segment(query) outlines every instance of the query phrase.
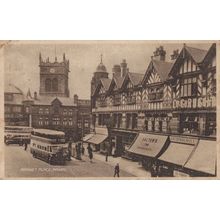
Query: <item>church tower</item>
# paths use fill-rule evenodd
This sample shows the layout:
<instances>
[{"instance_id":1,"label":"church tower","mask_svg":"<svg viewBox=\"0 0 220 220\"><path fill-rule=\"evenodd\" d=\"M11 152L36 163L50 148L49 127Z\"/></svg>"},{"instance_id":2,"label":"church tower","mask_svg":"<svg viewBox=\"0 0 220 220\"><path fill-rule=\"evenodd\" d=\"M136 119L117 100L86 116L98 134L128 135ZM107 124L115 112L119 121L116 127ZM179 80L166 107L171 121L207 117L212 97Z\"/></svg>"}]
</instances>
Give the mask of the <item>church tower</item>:
<instances>
[{"instance_id":1,"label":"church tower","mask_svg":"<svg viewBox=\"0 0 220 220\"><path fill-rule=\"evenodd\" d=\"M63 60L60 62L57 61L57 57L55 57L55 61L53 62L49 62L49 57L45 60L43 60L40 52L39 57L40 77L40 89L39 94L42 96L52 96L65 97L69 97L68 79L69 69L69 62L70 61L65 58L65 52L63 55Z\"/></svg>"}]
</instances>

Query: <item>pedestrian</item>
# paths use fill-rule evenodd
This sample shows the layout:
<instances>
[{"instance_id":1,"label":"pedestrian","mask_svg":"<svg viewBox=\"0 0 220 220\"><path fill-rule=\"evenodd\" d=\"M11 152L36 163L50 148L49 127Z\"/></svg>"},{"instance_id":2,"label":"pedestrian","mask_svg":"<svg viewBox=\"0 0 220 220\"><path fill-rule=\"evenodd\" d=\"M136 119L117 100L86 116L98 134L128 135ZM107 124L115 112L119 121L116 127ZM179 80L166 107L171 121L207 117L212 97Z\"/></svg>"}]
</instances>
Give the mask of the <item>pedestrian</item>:
<instances>
[{"instance_id":1,"label":"pedestrian","mask_svg":"<svg viewBox=\"0 0 220 220\"><path fill-rule=\"evenodd\" d=\"M70 139L68 146L68 160L71 161L72 147L72 142Z\"/></svg>"},{"instance_id":2,"label":"pedestrian","mask_svg":"<svg viewBox=\"0 0 220 220\"><path fill-rule=\"evenodd\" d=\"M84 155L85 151L85 149L83 145L82 144L81 152L82 150L82 155Z\"/></svg>"},{"instance_id":3,"label":"pedestrian","mask_svg":"<svg viewBox=\"0 0 220 220\"><path fill-rule=\"evenodd\" d=\"M91 164L92 162L93 156L93 152L91 151L90 150L89 157Z\"/></svg>"},{"instance_id":4,"label":"pedestrian","mask_svg":"<svg viewBox=\"0 0 220 220\"><path fill-rule=\"evenodd\" d=\"M87 148L88 152L89 155L91 151L92 152L91 144L89 143Z\"/></svg>"},{"instance_id":5,"label":"pedestrian","mask_svg":"<svg viewBox=\"0 0 220 220\"><path fill-rule=\"evenodd\" d=\"M119 167L119 163L117 163L114 169L114 178L117 174L117 177L119 177L120 168Z\"/></svg>"},{"instance_id":6,"label":"pedestrian","mask_svg":"<svg viewBox=\"0 0 220 220\"><path fill-rule=\"evenodd\" d=\"M26 140L25 142L25 146L24 150L26 151L28 146L28 144Z\"/></svg>"},{"instance_id":7,"label":"pedestrian","mask_svg":"<svg viewBox=\"0 0 220 220\"><path fill-rule=\"evenodd\" d=\"M105 161L108 162L108 154L109 156L108 149L106 152Z\"/></svg>"},{"instance_id":8,"label":"pedestrian","mask_svg":"<svg viewBox=\"0 0 220 220\"><path fill-rule=\"evenodd\" d=\"M81 143L79 141L78 146L77 155L77 159L81 160Z\"/></svg>"}]
</instances>

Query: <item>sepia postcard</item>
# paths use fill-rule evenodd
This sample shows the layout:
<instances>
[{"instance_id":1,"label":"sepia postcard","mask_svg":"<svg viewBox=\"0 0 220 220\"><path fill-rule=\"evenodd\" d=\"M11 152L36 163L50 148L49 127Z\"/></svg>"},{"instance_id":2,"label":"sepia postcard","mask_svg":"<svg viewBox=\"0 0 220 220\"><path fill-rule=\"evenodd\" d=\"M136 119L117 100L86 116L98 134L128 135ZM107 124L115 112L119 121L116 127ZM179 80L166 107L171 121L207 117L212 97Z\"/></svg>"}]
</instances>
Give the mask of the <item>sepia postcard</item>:
<instances>
[{"instance_id":1,"label":"sepia postcard","mask_svg":"<svg viewBox=\"0 0 220 220\"><path fill-rule=\"evenodd\" d=\"M0 175L1 179L153 179L219 179L218 159L218 109L218 56L219 52L218 41L164 41L0 41L1 113L1 121Z\"/></svg>"}]
</instances>

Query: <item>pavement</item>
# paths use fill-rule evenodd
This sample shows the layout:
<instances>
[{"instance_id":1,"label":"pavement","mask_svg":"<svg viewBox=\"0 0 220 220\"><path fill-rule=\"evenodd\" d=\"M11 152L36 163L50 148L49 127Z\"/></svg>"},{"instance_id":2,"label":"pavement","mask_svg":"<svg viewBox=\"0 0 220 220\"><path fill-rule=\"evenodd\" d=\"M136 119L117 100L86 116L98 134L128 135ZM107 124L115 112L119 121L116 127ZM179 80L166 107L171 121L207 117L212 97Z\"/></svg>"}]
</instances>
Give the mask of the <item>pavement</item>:
<instances>
[{"instance_id":1,"label":"pavement","mask_svg":"<svg viewBox=\"0 0 220 220\"><path fill-rule=\"evenodd\" d=\"M105 158L106 159L105 155L102 154L98 152L94 152L93 154L95 159L101 161L105 162L105 163L111 165L113 168L119 162L120 170L123 171L127 172L137 177L143 178L147 177L151 177L151 176L150 172L146 171L142 166L142 165L137 162L133 161L120 157L118 157L108 156L108 160L106 163Z\"/></svg>"}]
</instances>

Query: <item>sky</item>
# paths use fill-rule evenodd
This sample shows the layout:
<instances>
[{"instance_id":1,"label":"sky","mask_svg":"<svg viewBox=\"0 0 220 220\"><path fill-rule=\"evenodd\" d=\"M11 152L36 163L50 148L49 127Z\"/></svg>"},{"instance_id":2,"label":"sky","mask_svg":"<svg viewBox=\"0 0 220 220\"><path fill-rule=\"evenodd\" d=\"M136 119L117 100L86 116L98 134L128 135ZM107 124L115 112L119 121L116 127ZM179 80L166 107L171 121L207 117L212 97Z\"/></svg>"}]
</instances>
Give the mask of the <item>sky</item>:
<instances>
[{"instance_id":1,"label":"sky","mask_svg":"<svg viewBox=\"0 0 220 220\"><path fill-rule=\"evenodd\" d=\"M163 46L166 51L166 61L170 61L170 56L175 49L181 50L185 42L181 41L176 41L172 43L168 41L156 41L152 42L148 41L65 41L21 41L17 42L13 42L5 46L4 54L5 84L11 83L17 86L26 94L26 93L30 87L31 92L37 91L39 94L39 83L40 79L39 70L39 55L40 51L44 61L48 56L53 63L57 55L58 62L62 61L63 53L65 53L67 59L69 59L70 64L69 83L70 97L73 97L74 94L78 94L79 98L84 99L90 98L90 83L94 72L100 61L100 55L103 54L103 63L106 67L110 77L112 76L112 69L113 65L122 63L122 59L126 59L128 66L130 72L145 73L154 51L155 51L156 47ZM187 45L203 49L209 49L211 42L188 42Z\"/></svg>"}]
</instances>

